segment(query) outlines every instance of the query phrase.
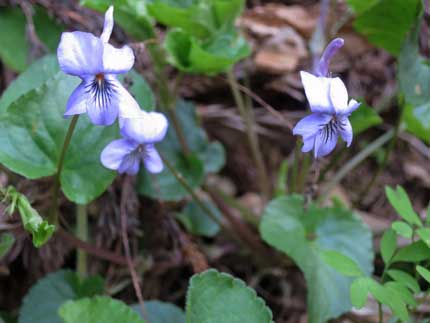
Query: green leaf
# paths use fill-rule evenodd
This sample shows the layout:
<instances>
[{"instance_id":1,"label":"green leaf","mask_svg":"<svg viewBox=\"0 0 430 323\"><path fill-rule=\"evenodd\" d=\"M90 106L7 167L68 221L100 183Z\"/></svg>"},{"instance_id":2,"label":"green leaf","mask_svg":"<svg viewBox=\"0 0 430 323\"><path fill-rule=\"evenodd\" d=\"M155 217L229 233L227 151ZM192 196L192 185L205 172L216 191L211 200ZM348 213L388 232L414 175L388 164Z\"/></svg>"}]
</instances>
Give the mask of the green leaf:
<instances>
[{"instance_id":1,"label":"green leaf","mask_svg":"<svg viewBox=\"0 0 430 323\"><path fill-rule=\"evenodd\" d=\"M157 301L145 301L145 309L147 313L148 317L148 321L151 323L185 323L185 313L180 308L173 304L164 302ZM139 313L140 316L143 317L141 312L140 305L137 304L132 306L132 309Z\"/></svg>"},{"instance_id":2,"label":"green leaf","mask_svg":"<svg viewBox=\"0 0 430 323\"><path fill-rule=\"evenodd\" d=\"M423 241L418 241L400 249L395 255L392 260L392 262L418 262L430 259L430 249Z\"/></svg>"},{"instance_id":3,"label":"green leaf","mask_svg":"<svg viewBox=\"0 0 430 323\"><path fill-rule=\"evenodd\" d=\"M387 229L384 233L381 240L381 255L385 264L388 264L393 256L397 246L397 238L395 232L391 229Z\"/></svg>"},{"instance_id":4,"label":"green leaf","mask_svg":"<svg viewBox=\"0 0 430 323\"><path fill-rule=\"evenodd\" d=\"M393 208L397 211L398 215L408 222L409 224L413 224L422 227L422 224L420 219L416 213L413 209L412 205L408 196L404 189L398 185L395 190L388 186L385 187L386 195L389 201Z\"/></svg>"},{"instance_id":5,"label":"green leaf","mask_svg":"<svg viewBox=\"0 0 430 323\"><path fill-rule=\"evenodd\" d=\"M419 265L417 265L416 268L417 272L429 283L430 283L430 271L424 267L423 267Z\"/></svg>"},{"instance_id":6,"label":"green leaf","mask_svg":"<svg viewBox=\"0 0 430 323\"><path fill-rule=\"evenodd\" d=\"M26 197L22 194L20 194L17 204L18 209L24 229L29 232L32 236L32 241L35 247L39 247L46 243L51 237L55 230L55 226L50 224L40 216L38 212L33 208Z\"/></svg>"},{"instance_id":7,"label":"green leaf","mask_svg":"<svg viewBox=\"0 0 430 323\"><path fill-rule=\"evenodd\" d=\"M430 228L420 228L416 230L416 232L422 241L425 243L430 247Z\"/></svg>"},{"instance_id":8,"label":"green leaf","mask_svg":"<svg viewBox=\"0 0 430 323\"><path fill-rule=\"evenodd\" d=\"M405 304L415 307L417 306L417 303L411 291L406 288L402 283L394 281L386 282L383 286L393 293L395 293L399 299L400 298Z\"/></svg>"},{"instance_id":9,"label":"green leaf","mask_svg":"<svg viewBox=\"0 0 430 323\"><path fill-rule=\"evenodd\" d=\"M245 1L243 0L212 0L213 10L217 27L220 28L224 26L233 26L236 19L241 13L244 7Z\"/></svg>"},{"instance_id":10,"label":"green leaf","mask_svg":"<svg viewBox=\"0 0 430 323\"><path fill-rule=\"evenodd\" d=\"M103 280L98 276L86 278L82 278L72 271L66 270L62 270L57 272L49 274L37 282L30 290L23 300L23 304L20 310L19 323L64 323L58 314L58 310L63 303L69 300L74 300L85 297L88 297L103 293Z\"/></svg>"},{"instance_id":11,"label":"green leaf","mask_svg":"<svg viewBox=\"0 0 430 323\"><path fill-rule=\"evenodd\" d=\"M207 214L198 204L191 200L185 207L182 212L176 215L176 216L186 228L189 232L193 234L198 235L209 237L213 237L219 232L220 228L218 224L211 218ZM221 214L217 207L212 203L208 201L204 201L205 206L211 210L218 219L221 219Z\"/></svg>"},{"instance_id":12,"label":"green leaf","mask_svg":"<svg viewBox=\"0 0 430 323\"><path fill-rule=\"evenodd\" d=\"M0 259L6 255L9 251L13 245L15 241L15 239L13 235L9 233L2 233L4 234L0 234Z\"/></svg>"},{"instance_id":13,"label":"green leaf","mask_svg":"<svg viewBox=\"0 0 430 323\"><path fill-rule=\"evenodd\" d=\"M151 88L145 79L138 73L134 70L130 70L127 74L119 76L119 79L125 84L129 84L128 89L133 95L139 104L140 108L146 111L151 111L155 110L156 104L154 95Z\"/></svg>"},{"instance_id":14,"label":"green leaf","mask_svg":"<svg viewBox=\"0 0 430 323\"><path fill-rule=\"evenodd\" d=\"M60 73L50 79L39 88L34 89L21 96L10 105L7 110L0 118L0 162L13 171L28 178L33 179L54 175L56 172L59 156L70 121L63 118L63 114L69 96L78 83L78 79ZM101 151L108 143L116 138L118 131L116 126L104 127L97 127L91 124L85 114L79 120L66 155L61 180L62 190L69 199L80 204L88 203L103 193L115 177L115 173L104 168L99 161Z\"/></svg>"},{"instance_id":15,"label":"green leaf","mask_svg":"<svg viewBox=\"0 0 430 323\"><path fill-rule=\"evenodd\" d=\"M387 274L393 279L398 282L403 284L405 286L413 291L413 292L418 293L420 292L420 288L418 283L417 282L414 277L413 277L409 274L403 271L396 269L391 269L387 271Z\"/></svg>"},{"instance_id":16,"label":"green leaf","mask_svg":"<svg viewBox=\"0 0 430 323\"><path fill-rule=\"evenodd\" d=\"M355 29L366 36L370 42L377 46L384 48L390 53L396 56L400 53L401 47L406 35L415 23L419 10L420 0L380 0L375 5L361 13L357 18L354 24Z\"/></svg>"},{"instance_id":17,"label":"green leaf","mask_svg":"<svg viewBox=\"0 0 430 323\"><path fill-rule=\"evenodd\" d=\"M364 276L362 271L355 261L339 252L332 250L321 251L321 258L329 265L345 276Z\"/></svg>"},{"instance_id":18,"label":"green leaf","mask_svg":"<svg viewBox=\"0 0 430 323\"><path fill-rule=\"evenodd\" d=\"M217 322L228 323L273 323L271 310L265 304L263 300L257 296L254 290L246 286L244 282L229 275L212 269L192 277L187 294L186 311L186 323L193 323Z\"/></svg>"},{"instance_id":19,"label":"green leaf","mask_svg":"<svg viewBox=\"0 0 430 323\"><path fill-rule=\"evenodd\" d=\"M348 5L353 9L355 13L360 14L361 14L372 7L381 0L369 0L365 1L361 0L347 0Z\"/></svg>"},{"instance_id":20,"label":"green leaf","mask_svg":"<svg viewBox=\"0 0 430 323\"><path fill-rule=\"evenodd\" d=\"M373 260L371 233L358 217L351 212L342 208L318 208L314 205L310 205L305 212L303 196L293 196L276 198L266 208L260 226L260 233L266 242L290 256L304 273L308 288L308 307L309 323L324 322L331 318L336 317L352 308L349 298L352 279L339 273L325 262L322 255L327 250L334 250L354 260L365 275L369 275L372 271L372 258Z\"/></svg>"},{"instance_id":21,"label":"green leaf","mask_svg":"<svg viewBox=\"0 0 430 323\"><path fill-rule=\"evenodd\" d=\"M209 75L213 75L230 70L235 63L250 55L251 51L249 46L245 39L233 30L218 34L208 42L202 42L179 29L173 29L167 34L164 45L170 56L168 61L180 70L191 73L201 73Z\"/></svg>"},{"instance_id":22,"label":"green leaf","mask_svg":"<svg viewBox=\"0 0 430 323\"><path fill-rule=\"evenodd\" d=\"M119 25L131 36L137 40L143 41L155 37L152 20L149 16L146 6L146 1L114 0L81 0L79 4L103 13L107 10L110 5L114 5L114 21Z\"/></svg>"},{"instance_id":23,"label":"green leaf","mask_svg":"<svg viewBox=\"0 0 430 323\"><path fill-rule=\"evenodd\" d=\"M406 305L398 294L393 293L392 289L386 287L371 279L369 279L368 282L369 291L374 297L377 300L381 303L389 306L395 315L404 321L408 321L409 317Z\"/></svg>"},{"instance_id":24,"label":"green leaf","mask_svg":"<svg viewBox=\"0 0 430 323\"><path fill-rule=\"evenodd\" d=\"M373 108L364 103L362 103L359 108L352 113L350 117L350 121L355 134L357 135L374 126L381 124L383 120Z\"/></svg>"},{"instance_id":25,"label":"green leaf","mask_svg":"<svg viewBox=\"0 0 430 323\"><path fill-rule=\"evenodd\" d=\"M287 194L287 190L288 172L288 160L286 159L281 163L277 177L276 187L275 192L275 196L278 197L283 196Z\"/></svg>"},{"instance_id":26,"label":"green leaf","mask_svg":"<svg viewBox=\"0 0 430 323\"><path fill-rule=\"evenodd\" d=\"M109 323L143 323L145 322L139 315L123 302L104 296L96 296L92 298L86 298L74 301L68 301L61 306L59 310L59 314L65 323L74 323L78 322L83 323L98 323L102 322Z\"/></svg>"},{"instance_id":27,"label":"green leaf","mask_svg":"<svg viewBox=\"0 0 430 323\"><path fill-rule=\"evenodd\" d=\"M170 162L174 166L177 171L181 173L189 185L194 189L200 186L203 182L205 175L217 172L221 169L225 162L225 153L222 145L217 142L209 142L206 134L203 129L199 127L194 105L184 101L178 100L176 109L177 120L179 125L184 131L184 136L189 148L194 153L187 157L183 154L173 126L169 127L166 137L157 147ZM145 171L140 171L138 179L138 191L142 194L157 199L173 201L178 201L189 195L167 168L161 173L156 176L151 176Z\"/></svg>"},{"instance_id":28,"label":"green leaf","mask_svg":"<svg viewBox=\"0 0 430 323\"><path fill-rule=\"evenodd\" d=\"M409 239L412 237L413 233L413 229L406 223L402 221L394 221L392 224L392 228L397 234Z\"/></svg>"},{"instance_id":29,"label":"green leaf","mask_svg":"<svg viewBox=\"0 0 430 323\"><path fill-rule=\"evenodd\" d=\"M17 8L7 8L2 7L0 14L0 43L8 45L6 46L0 46L0 57L7 66L17 71L22 71L26 68L30 47L26 35L26 20L22 11ZM35 13L33 19L36 33L40 39L50 51L55 51L59 41L62 28L51 19L41 7L35 6Z\"/></svg>"},{"instance_id":30,"label":"green leaf","mask_svg":"<svg viewBox=\"0 0 430 323\"><path fill-rule=\"evenodd\" d=\"M403 92L406 103L404 107L403 120L406 124L407 130L430 144L430 60L420 55L418 47L418 42L419 28L416 29L405 42L399 57L398 76L401 91Z\"/></svg>"},{"instance_id":31,"label":"green leaf","mask_svg":"<svg viewBox=\"0 0 430 323\"><path fill-rule=\"evenodd\" d=\"M351 302L353 306L359 309L362 308L365 304L367 300L367 296L369 292L368 287L368 282L369 278L367 277L359 277L352 282L350 290L350 294Z\"/></svg>"}]
</instances>

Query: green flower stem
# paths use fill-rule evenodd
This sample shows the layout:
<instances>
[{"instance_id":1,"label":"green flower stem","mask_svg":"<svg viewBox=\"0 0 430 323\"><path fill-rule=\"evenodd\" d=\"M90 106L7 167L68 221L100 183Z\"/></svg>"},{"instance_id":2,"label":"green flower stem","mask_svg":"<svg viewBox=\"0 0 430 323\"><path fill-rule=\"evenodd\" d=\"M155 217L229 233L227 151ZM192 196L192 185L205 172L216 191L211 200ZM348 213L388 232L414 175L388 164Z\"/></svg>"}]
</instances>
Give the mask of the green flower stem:
<instances>
[{"instance_id":1,"label":"green flower stem","mask_svg":"<svg viewBox=\"0 0 430 323\"><path fill-rule=\"evenodd\" d=\"M62 170L63 169L65 156L79 118L79 115L75 115L72 119L67 132L60 155L59 160L57 166L57 171L54 178L52 206L51 213L49 219L50 223L56 226L58 225L58 216L59 198L60 182Z\"/></svg>"},{"instance_id":2,"label":"green flower stem","mask_svg":"<svg viewBox=\"0 0 430 323\"><path fill-rule=\"evenodd\" d=\"M294 159L292 167L292 171L291 180L289 187L290 189L288 190L292 193L296 193L297 191L297 187L298 169L299 159L301 154L300 153L300 141L298 140L296 140L296 144L294 150Z\"/></svg>"},{"instance_id":3,"label":"green flower stem","mask_svg":"<svg viewBox=\"0 0 430 323\"><path fill-rule=\"evenodd\" d=\"M195 192L192 187L188 184L186 180L181 173L177 171L174 167L163 154L159 153L161 158L166 166L176 179L187 192L191 195L194 200L205 213L216 223L221 227L225 229L226 229L226 227L222 221L205 205L201 199Z\"/></svg>"},{"instance_id":4,"label":"green flower stem","mask_svg":"<svg viewBox=\"0 0 430 323\"><path fill-rule=\"evenodd\" d=\"M77 225L76 236L83 241L88 242L88 222L87 209L86 205L77 205ZM77 249L77 270L78 274L82 277L87 277L87 253L81 249Z\"/></svg>"},{"instance_id":5,"label":"green flower stem","mask_svg":"<svg viewBox=\"0 0 430 323\"><path fill-rule=\"evenodd\" d=\"M393 129L383 135L378 138L372 143L365 148L359 153L347 162L333 177L327 185L324 191L318 200L320 203L326 200L327 196L336 185L351 171L374 152L388 142L395 134L395 130Z\"/></svg>"},{"instance_id":6,"label":"green flower stem","mask_svg":"<svg viewBox=\"0 0 430 323\"><path fill-rule=\"evenodd\" d=\"M231 89L238 109L242 119L245 124L245 128L251 150L252 155L257 168L258 176L260 185L260 189L264 199L267 201L270 197L270 184L263 158L259 145L258 137L254 129L254 123L253 112L247 108L244 102L243 98L240 93L238 85L234 75L230 69L227 73L228 81Z\"/></svg>"}]
</instances>

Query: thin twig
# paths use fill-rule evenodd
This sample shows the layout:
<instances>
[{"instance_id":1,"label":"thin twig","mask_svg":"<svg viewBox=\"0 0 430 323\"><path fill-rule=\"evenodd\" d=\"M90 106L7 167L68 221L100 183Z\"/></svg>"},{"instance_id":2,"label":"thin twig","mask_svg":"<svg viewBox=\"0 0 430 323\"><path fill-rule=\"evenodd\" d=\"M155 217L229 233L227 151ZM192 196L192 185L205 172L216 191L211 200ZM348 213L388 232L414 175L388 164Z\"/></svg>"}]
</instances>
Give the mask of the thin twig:
<instances>
[{"instance_id":1,"label":"thin twig","mask_svg":"<svg viewBox=\"0 0 430 323\"><path fill-rule=\"evenodd\" d=\"M131 180L133 179L129 176L126 176L123 183L123 187L121 196L120 207L121 227L121 231L124 249L128 267L131 277L134 289L139 302L140 307L143 317L147 323L149 323L148 318L147 312L145 308L144 301L140 285L140 280L135 268L131 255L130 247L129 242L127 230L127 217L126 202L129 195L129 191L132 186Z\"/></svg>"}]
</instances>

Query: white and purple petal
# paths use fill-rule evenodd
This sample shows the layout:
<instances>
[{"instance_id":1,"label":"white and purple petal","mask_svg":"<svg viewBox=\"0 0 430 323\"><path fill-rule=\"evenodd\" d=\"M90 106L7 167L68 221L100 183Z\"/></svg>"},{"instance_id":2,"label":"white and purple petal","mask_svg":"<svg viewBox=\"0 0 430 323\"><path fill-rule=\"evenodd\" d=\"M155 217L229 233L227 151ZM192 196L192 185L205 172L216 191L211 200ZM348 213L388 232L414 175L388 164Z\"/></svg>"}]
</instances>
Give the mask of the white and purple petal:
<instances>
[{"instance_id":1,"label":"white and purple petal","mask_svg":"<svg viewBox=\"0 0 430 323\"><path fill-rule=\"evenodd\" d=\"M136 141L140 143L150 144L161 141L165 136L167 131L168 125L167 118L163 114L155 112L146 112L142 111L137 117L124 119L121 131L122 136Z\"/></svg>"},{"instance_id":2,"label":"white and purple petal","mask_svg":"<svg viewBox=\"0 0 430 323\"><path fill-rule=\"evenodd\" d=\"M117 171L121 174L125 173L131 175L135 175L138 173L140 166L140 161L141 163L140 157L140 153L136 151L133 152L125 156L120 165Z\"/></svg>"},{"instance_id":3,"label":"white and purple petal","mask_svg":"<svg viewBox=\"0 0 430 323\"><path fill-rule=\"evenodd\" d=\"M109 44L104 42L103 55L103 72L107 74L122 74L127 72L133 67L135 59L134 54L131 48L127 45L120 48L116 48Z\"/></svg>"},{"instance_id":4,"label":"white and purple petal","mask_svg":"<svg viewBox=\"0 0 430 323\"><path fill-rule=\"evenodd\" d=\"M315 138L315 147L314 154L315 158L323 157L329 154L335 147L337 143L338 137L338 133L334 133L330 134L329 132L322 130Z\"/></svg>"},{"instance_id":5,"label":"white and purple petal","mask_svg":"<svg viewBox=\"0 0 430 323\"><path fill-rule=\"evenodd\" d=\"M336 77L337 78L332 78L330 82L330 91L329 89L330 100L334 109L336 114L343 114L348 108L348 95L346 87L342 80L340 78Z\"/></svg>"},{"instance_id":6,"label":"white and purple petal","mask_svg":"<svg viewBox=\"0 0 430 323\"><path fill-rule=\"evenodd\" d=\"M57 57L61 70L67 74L78 76L82 78L89 75L95 75L103 71L103 63L102 59L103 55L103 42L97 37L90 33L77 31L73 32L63 32L61 38L57 51Z\"/></svg>"},{"instance_id":7,"label":"white and purple petal","mask_svg":"<svg viewBox=\"0 0 430 323\"><path fill-rule=\"evenodd\" d=\"M343 119L344 120L338 121L341 123L339 129L339 133L343 140L346 142L348 148L351 144L353 139L353 131L352 126L350 122L347 118Z\"/></svg>"},{"instance_id":8,"label":"white and purple petal","mask_svg":"<svg viewBox=\"0 0 430 323\"><path fill-rule=\"evenodd\" d=\"M305 71L300 72L302 82L305 92L307 98L312 112L317 113L326 113L330 114L335 113L330 98L330 89L331 79L323 77L317 77Z\"/></svg>"},{"instance_id":9,"label":"white and purple petal","mask_svg":"<svg viewBox=\"0 0 430 323\"><path fill-rule=\"evenodd\" d=\"M113 13L114 9L113 6L110 6L106 12L105 14L104 25L102 33L100 37L101 40L105 43L106 43L109 41L113 28L114 24Z\"/></svg>"},{"instance_id":10,"label":"white and purple petal","mask_svg":"<svg viewBox=\"0 0 430 323\"><path fill-rule=\"evenodd\" d=\"M307 116L300 120L296 125L293 130L293 135L300 135L304 137L308 137L312 136L316 134L331 120L332 116L328 114L314 113Z\"/></svg>"},{"instance_id":11,"label":"white and purple petal","mask_svg":"<svg viewBox=\"0 0 430 323\"><path fill-rule=\"evenodd\" d=\"M138 145L137 143L126 139L119 139L113 141L106 146L103 150L100 158L101 162L106 168L114 170L118 170L123 162L124 158L128 155L133 153L137 149Z\"/></svg>"},{"instance_id":12,"label":"white and purple petal","mask_svg":"<svg viewBox=\"0 0 430 323\"><path fill-rule=\"evenodd\" d=\"M148 171L148 172L156 174L162 172L163 168L163 163L161 158L154 145L152 144L146 144L145 147L145 151L144 155L143 160L145 167Z\"/></svg>"},{"instance_id":13,"label":"white and purple petal","mask_svg":"<svg viewBox=\"0 0 430 323\"><path fill-rule=\"evenodd\" d=\"M73 115L82 114L87 112L87 102L88 96L86 90L86 82L82 81L78 87L74 90L68 100L66 108L66 112L64 113L64 117L68 117Z\"/></svg>"}]
</instances>

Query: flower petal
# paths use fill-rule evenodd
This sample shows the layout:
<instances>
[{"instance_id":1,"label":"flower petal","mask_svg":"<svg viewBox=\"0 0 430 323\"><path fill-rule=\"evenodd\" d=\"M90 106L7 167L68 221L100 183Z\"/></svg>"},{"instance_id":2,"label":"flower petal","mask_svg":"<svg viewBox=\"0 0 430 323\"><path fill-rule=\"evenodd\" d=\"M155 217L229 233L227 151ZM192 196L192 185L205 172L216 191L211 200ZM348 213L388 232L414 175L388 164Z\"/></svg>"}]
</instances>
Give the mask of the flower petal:
<instances>
[{"instance_id":1,"label":"flower petal","mask_svg":"<svg viewBox=\"0 0 430 323\"><path fill-rule=\"evenodd\" d=\"M151 173L160 173L163 169L164 168L162 160L156 149L153 144L147 144L149 145L145 145L145 149L144 164L146 169Z\"/></svg>"},{"instance_id":2,"label":"flower petal","mask_svg":"<svg viewBox=\"0 0 430 323\"><path fill-rule=\"evenodd\" d=\"M112 5L108 8L108 9L105 14L105 17L103 31L100 37L101 40L105 43L106 43L109 41L113 28L114 25L113 12L114 9Z\"/></svg>"},{"instance_id":3,"label":"flower petal","mask_svg":"<svg viewBox=\"0 0 430 323\"><path fill-rule=\"evenodd\" d=\"M296 125L293 130L293 135L300 135L304 137L308 137L313 136L319 131L331 120L331 116L327 114L316 113L307 116L300 120Z\"/></svg>"},{"instance_id":4,"label":"flower petal","mask_svg":"<svg viewBox=\"0 0 430 323\"><path fill-rule=\"evenodd\" d=\"M321 131L315 138L315 149L314 154L315 158L322 157L323 157L329 154L335 147L337 143L338 138L338 134L337 133L333 135L329 136L325 136L323 135L323 131Z\"/></svg>"},{"instance_id":5,"label":"flower petal","mask_svg":"<svg viewBox=\"0 0 430 323\"><path fill-rule=\"evenodd\" d=\"M337 114L341 114L345 112L347 110L348 106L348 94L345 85L340 78L336 77L336 78L331 79L330 86L330 99L333 106Z\"/></svg>"},{"instance_id":6,"label":"flower petal","mask_svg":"<svg viewBox=\"0 0 430 323\"><path fill-rule=\"evenodd\" d=\"M309 102L310 107L312 112L319 113L335 113L331 102L329 98L330 90L330 78L321 77L317 77L307 72L301 70L300 74L306 96Z\"/></svg>"},{"instance_id":7,"label":"flower petal","mask_svg":"<svg viewBox=\"0 0 430 323\"><path fill-rule=\"evenodd\" d=\"M124 119L121 131L122 136L131 139L140 143L154 143L160 141L165 137L167 130L168 126L168 122L166 118L163 114L155 112L149 112L149 113L142 111L138 117L132 118L128 118Z\"/></svg>"},{"instance_id":8,"label":"flower petal","mask_svg":"<svg viewBox=\"0 0 430 323\"><path fill-rule=\"evenodd\" d=\"M347 147L349 147L351 145L353 137L353 130L350 121L346 118L340 122L342 122L342 127L339 131L339 133L344 141L347 143Z\"/></svg>"},{"instance_id":9,"label":"flower petal","mask_svg":"<svg viewBox=\"0 0 430 323\"><path fill-rule=\"evenodd\" d=\"M65 117L85 113L87 110L87 101L88 95L86 91L86 83L84 80L72 93L68 100L66 108L66 112L64 114Z\"/></svg>"},{"instance_id":10,"label":"flower petal","mask_svg":"<svg viewBox=\"0 0 430 323\"><path fill-rule=\"evenodd\" d=\"M318 65L316 70L316 74L319 76L327 77L329 73L328 74L328 69L330 62L332 58L336 53L344 44L344 40L341 38L336 38L330 42L324 51Z\"/></svg>"},{"instance_id":11,"label":"flower petal","mask_svg":"<svg viewBox=\"0 0 430 323\"><path fill-rule=\"evenodd\" d=\"M315 134L314 136L306 137L303 138L303 146L301 151L303 152L307 152L311 151L314 147L315 143Z\"/></svg>"},{"instance_id":12,"label":"flower petal","mask_svg":"<svg viewBox=\"0 0 430 323\"><path fill-rule=\"evenodd\" d=\"M115 106L116 109L118 109L120 118L131 118L138 117L142 111L136 101L133 97L123 86L116 78L114 75L105 75L105 77L112 85L114 89L114 93L113 91L111 106Z\"/></svg>"},{"instance_id":13,"label":"flower petal","mask_svg":"<svg viewBox=\"0 0 430 323\"><path fill-rule=\"evenodd\" d=\"M123 161L126 156L130 154L137 148L138 144L129 140L125 139L119 139L113 141L106 146L103 150L100 158L101 162L106 168L114 170L118 170Z\"/></svg>"},{"instance_id":14,"label":"flower petal","mask_svg":"<svg viewBox=\"0 0 430 323\"><path fill-rule=\"evenodd\" d=\"M128 46L124 46L121 48L116 48L109 44L104 42L103 55L103 67L104 73L109 74L122 74L127 72L133 67L135 58L132 49Z\"/></svg>"},{"instance_id":15,"label":"flower petal","mask_svg":"<svg viewBox=\"0 0 430 323\"><path fill-rule=\"evenodd\" d=\"M341 114L347 117L358 108L361 104L362 103L355 101L357 100L352 99L349 101L348 108Z\"/></svg>"},{"instance_id":16,"label":"flower petal","mask_svg":"<svg viewBox=\"0 0 430 323\"><path fill-rule=\"evenodd\" d=\"M83 32L76 31L74 32L63 32L62 34L60 43L57 50L57 54L58 60L61 70L68 74L82 77L90 74L94 75L102 71L103 67L102 61L103 49L103 44L101 40L92 34Z\"/></svg>"},{"instance_id":17,"label":"flower petal","mask_svg":"<svg viewBox=\"0 0 430 323\"><path fill-rule=\"evenodd\" d=\"M109 101L102 100L95 97L89 96L87 103L87 109L88 115L92 123L96 125L108 126L114 123L119 114L118 105L113 102L115 102L113 96L115 95L114 93Z\"/></svg>"},{"instance_id":18,"label":"flower petal","mask_svg":"<svg viewBox=\"0 0 430 323\"><path fill-rule=\"evenodd\" d=\"M118 169L119 174L126 173L130 175L135 175L138 173L140 166L140 157L139 153L135 152L132 153L127 155L126 155L124 159L122 161Z\"/></svg>"}]
</instances>

